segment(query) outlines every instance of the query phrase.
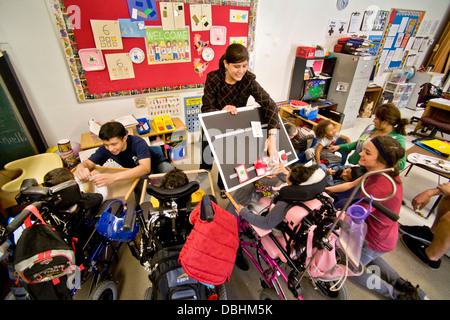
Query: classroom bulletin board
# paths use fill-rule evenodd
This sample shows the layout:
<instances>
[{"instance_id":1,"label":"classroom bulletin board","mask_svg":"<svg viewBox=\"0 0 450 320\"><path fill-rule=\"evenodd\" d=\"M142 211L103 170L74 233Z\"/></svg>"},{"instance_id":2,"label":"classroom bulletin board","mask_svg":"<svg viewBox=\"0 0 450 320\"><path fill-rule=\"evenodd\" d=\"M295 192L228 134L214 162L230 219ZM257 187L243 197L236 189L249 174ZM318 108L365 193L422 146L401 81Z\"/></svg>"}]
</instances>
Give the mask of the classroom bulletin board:
<instances>
[{"instance_id":1,"label":"classroom bulletin board","mask_svg":"<svg viewBox=\"0 0 450 320\"><path fill-rule=\"evenodd\" d=\"M404 65L410 51L414 43L415 37L426 12L424 11L420 11L401 9L391 9L389 16L381 41L377 55L375 65L375 72L385 72L397 69L401 69Z\"/></svg>"},{"instance_id":2,"label":"classroom bulletin board","mask_svg":"<svg viewBox=\"0 0 450 320\"><path fill-rule=\"evenodd\" d=\"M89 0L48 0L51 11L56 21L56 26L64 51L78 102L158 92L200 88L204 87L207 73L218 68L218 61L230 43L237 42L246 46L251 54L253 48L257 0L186 0L182 1L123 0L93 1Z\"/></svg>"}]
</instances>

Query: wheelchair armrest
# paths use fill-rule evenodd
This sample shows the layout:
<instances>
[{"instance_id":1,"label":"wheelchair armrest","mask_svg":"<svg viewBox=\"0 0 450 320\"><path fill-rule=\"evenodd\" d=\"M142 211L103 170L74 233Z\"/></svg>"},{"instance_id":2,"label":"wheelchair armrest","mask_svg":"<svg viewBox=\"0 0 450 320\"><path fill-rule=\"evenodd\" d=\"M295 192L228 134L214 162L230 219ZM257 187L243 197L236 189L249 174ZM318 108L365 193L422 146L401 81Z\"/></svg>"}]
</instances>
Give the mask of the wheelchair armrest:
<instances>
[{"instance_id":1,"label":"wheelchair armrest","mask_svg":"<svg viewBox=\"0 0 450 320\"><path fill-rule=\"evenodd\" d=\"M23 180L19 190L22 191L30 187L38 187L39 185L39 184L35 178L28 178Z\"/></svg>"},{"instance_id":2,"label":"wheelchair armrest","mask_svg":"<svg viewBox=\"0 0 450 320\"><path fill-rule=\"evenodd\" d=\"M198 181L192 181L187 184L183 186L173 189L166 189L162 188L152 185L148 185L146 190L148 194L153 196L157 199L164 202L168 202L180 198L185 197L190 195L199 189L199 185Z\"/></svg>"}]
</instances>

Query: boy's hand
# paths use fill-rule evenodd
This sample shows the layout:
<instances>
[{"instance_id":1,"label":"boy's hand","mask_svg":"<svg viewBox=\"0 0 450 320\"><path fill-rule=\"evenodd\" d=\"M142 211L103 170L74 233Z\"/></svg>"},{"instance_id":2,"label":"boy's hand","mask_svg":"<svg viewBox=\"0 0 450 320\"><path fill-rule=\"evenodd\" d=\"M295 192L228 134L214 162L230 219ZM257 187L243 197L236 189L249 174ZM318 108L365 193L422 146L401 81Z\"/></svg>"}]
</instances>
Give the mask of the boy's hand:
<instances>
[{"instance_id":1,"label":"boy's hand","mask_svg":"<svg viewBox=\"0 0 450 320\"><path fill-rule=\"evenodd\" d=\"M97 187L101 187L109 185L113 183L117 180L115 175L110 173L102 173L104 174L99 174L95 176L91 177L91 179L90 179Z\"/></svg>"},{"instance_id":2,"label":"boy's hand","mask_svg":"<svg viewBox=\"0 0 450 320\"><path fill-rule=\"evenodd\" d=\"M80 180L81 181L89 181L91 174L89 169L83 166L79 165L74 172L74 176Z\"/></svg>"}]
</instances>

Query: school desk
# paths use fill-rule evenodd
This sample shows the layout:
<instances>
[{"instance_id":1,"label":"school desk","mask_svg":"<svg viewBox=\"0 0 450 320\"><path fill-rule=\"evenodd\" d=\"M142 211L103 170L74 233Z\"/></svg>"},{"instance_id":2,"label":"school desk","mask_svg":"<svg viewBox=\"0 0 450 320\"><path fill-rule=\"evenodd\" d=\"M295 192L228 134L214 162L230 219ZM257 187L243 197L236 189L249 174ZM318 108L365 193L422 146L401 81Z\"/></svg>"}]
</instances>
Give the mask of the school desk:
<instances>
[{"instance_id":1,"label":"school desk","mask_svg":"<svg viewBox=\"0 0 450 320\"><path fill-rule=\"evenodd\" d=\"M443 156L439 156L417 145L413 145L412 147L406 150L406 154L407 162L411 164L410 165L407 169L405 176L406 177L414 165L435 174L441 177L445 178L450 179L450 173L446 173L436 170L433 169L428 166L417 163L413 163L409 161L408 160L408 156L413 153L418 153L424 155L442 159L447 161L447 157ZM437 207L441 198L441 196L439 196L433 205L426 218L428 218Z\"/></svg>"},{"instance_id":2,"label":"school desk","mask_svg":"<svg viewBox=\"0 0 450 320\"><path fill-rule=\"evenodd\" d=\"M175 131L173 132L178 134L182 131L186 132L181 134L180 139L176 141L171 141L172 133L168 133L158 134L151 124L151 131L147 133L140 135L137 132L136 126L131 127L127 127L129 134L136 135L142 137L152 137L161 136L162 142L167 143L173 143L182 141L187 139L188 133L187 127L185 125L179 118L171 118L175 128ZM89 133L83 133L81 136L81 150L84 150L98 147L102 145L102 141L97 137L93 136Z\"/></svg>"}]
</instances>

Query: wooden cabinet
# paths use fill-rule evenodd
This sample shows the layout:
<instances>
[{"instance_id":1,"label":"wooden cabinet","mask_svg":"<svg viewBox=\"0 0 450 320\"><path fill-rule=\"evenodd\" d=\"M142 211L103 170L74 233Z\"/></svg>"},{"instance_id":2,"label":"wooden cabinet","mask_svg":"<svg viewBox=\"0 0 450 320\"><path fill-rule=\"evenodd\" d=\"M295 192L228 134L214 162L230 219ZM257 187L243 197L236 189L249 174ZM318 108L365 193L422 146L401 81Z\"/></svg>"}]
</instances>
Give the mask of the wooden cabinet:
<instances>
[{"instance_id":1,"label":"wooden cabinet","mask_svg":"<svg viewBox=\"0 0 450 320\"><path fill-rule=\"evenodd\" d=\"M360 106L367 88L374 64L374 57L370 56L356 56L347 54L333 53L333 54L337 59L329 89L327 98L338 104L337 111L344 113L345 115L342 125L342 129L352 128L357 117L358 117Z\"/></svg>"}]
</instances>

